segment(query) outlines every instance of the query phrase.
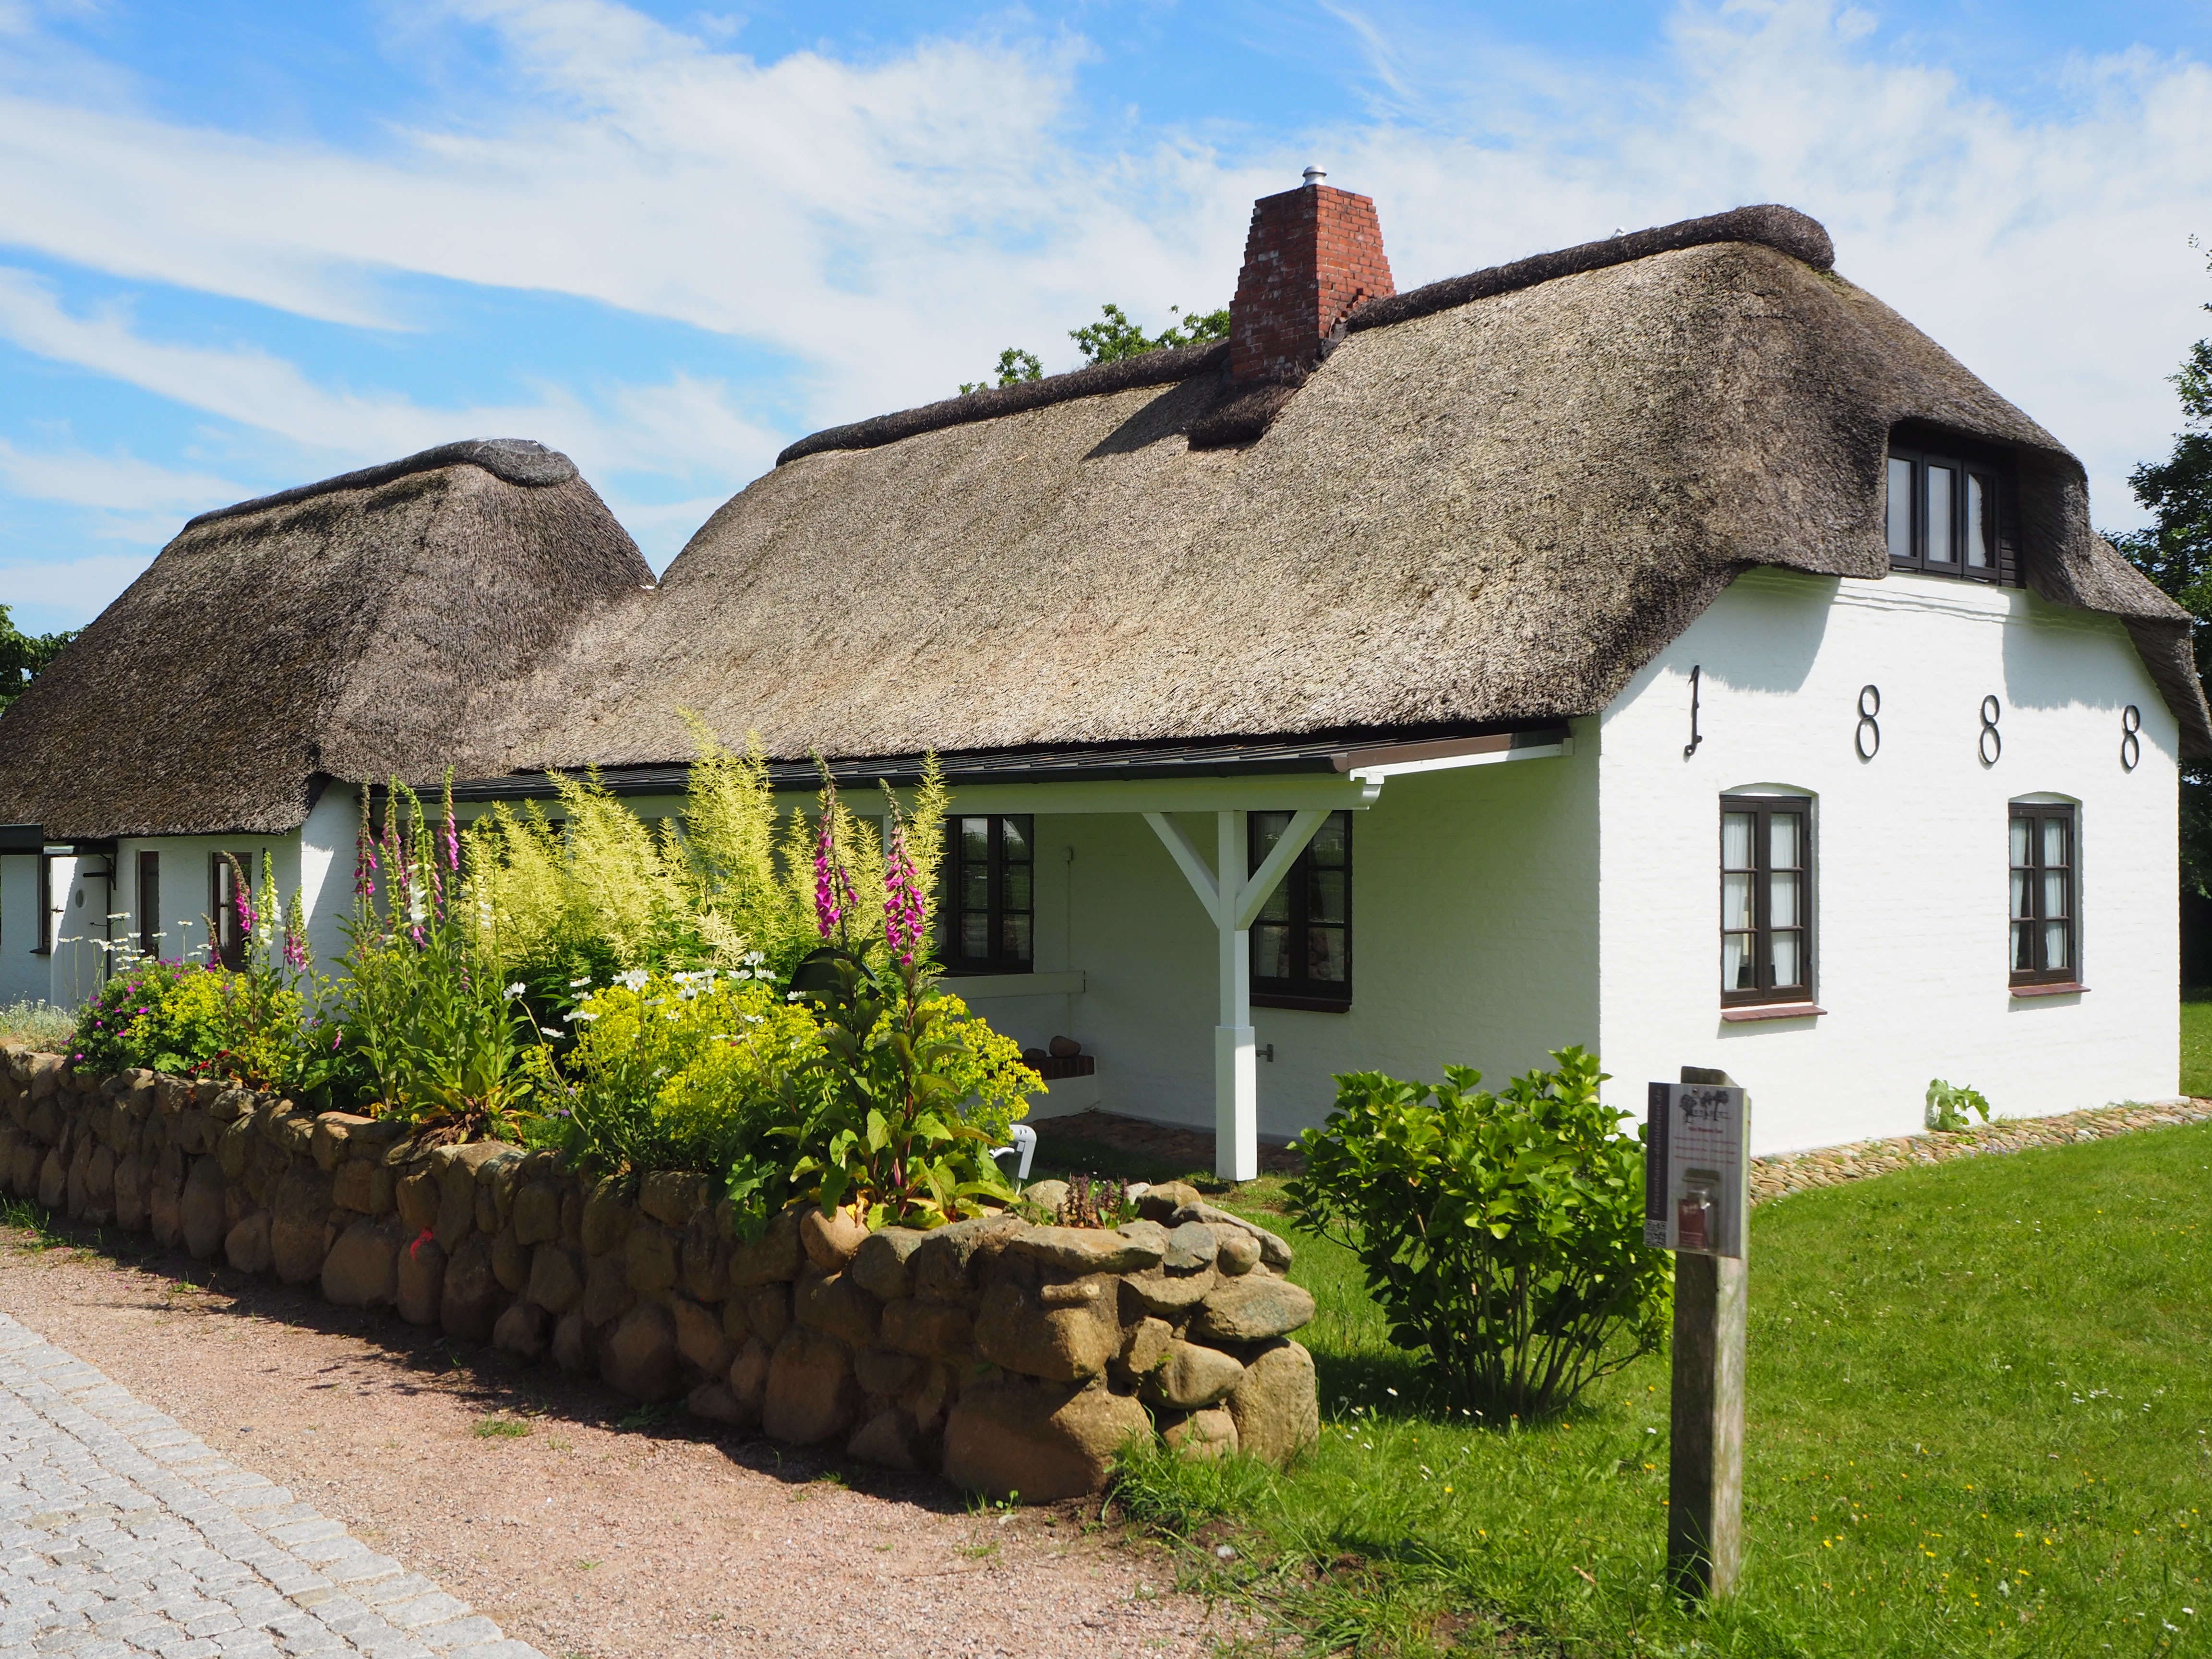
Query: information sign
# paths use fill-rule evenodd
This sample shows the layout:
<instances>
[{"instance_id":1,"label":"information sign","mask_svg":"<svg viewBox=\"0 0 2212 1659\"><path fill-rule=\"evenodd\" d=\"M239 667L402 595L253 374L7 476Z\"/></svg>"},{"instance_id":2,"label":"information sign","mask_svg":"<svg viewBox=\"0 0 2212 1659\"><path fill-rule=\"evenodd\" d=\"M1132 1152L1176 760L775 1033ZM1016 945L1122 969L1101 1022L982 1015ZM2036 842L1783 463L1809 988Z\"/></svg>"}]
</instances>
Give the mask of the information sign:
<instances>
[{"instance_id":1,"label":"information sign","mask_svg":"<svg viewBox=\"0 0 2212 1659\"><path fill-rule=\"evenodd\" d=\"M1747 1197L1747 1103L1744 1089L1729 1085L1653 1083L1650 1084L1646 1147L1645 1243L1680 1252L1741 1259L1744 1255L1744 1224Z\"/></svg>"}]
</instances>

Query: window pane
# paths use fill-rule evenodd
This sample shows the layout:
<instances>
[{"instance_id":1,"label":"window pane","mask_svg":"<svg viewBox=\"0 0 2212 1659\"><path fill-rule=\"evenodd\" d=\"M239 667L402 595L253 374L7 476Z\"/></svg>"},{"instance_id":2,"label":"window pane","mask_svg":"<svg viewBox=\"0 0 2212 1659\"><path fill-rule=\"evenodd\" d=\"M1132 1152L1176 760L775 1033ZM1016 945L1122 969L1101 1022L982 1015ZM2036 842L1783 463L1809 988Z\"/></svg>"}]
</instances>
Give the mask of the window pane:
<instances>
[{"instance_id":1,"label":"window pane","mask_svg":"<svg viewBox=\"0 0 2212 1659\"><path fill-rule=\"evenodd\" d=\"M1002 906L1009 912L1029 913L1032 908L1032 866L1024 863L1008 865L1003 872L1002 890Z\"/></svg>"},{"instance_id":2,"label":"window pane","mask_svg":"<svg viewBox=\"0 0 2212 1659\"><path fill-rule=\"evenodd\" d=\"M1001 829L1003 857L1009 863L1030 861L1031 854L1028 830L1029 820L1025 817L1008 817L1001 819Z\"/></svg>"},{"instance_id":3,"label":"window pane","mask_svg":"<svg viewBox=\"0 0 2212 1659\"><path fill-rule=\"evenodd\" d=\"M1348 840L1348 813L1336 812L1329 815L1316 831L1310 845L1310 855L1316 864L1328 866L1341 866L1346 862Z\"/></svg>"},{"instance_id":4,"label":"window pane","mask_svg":"<svg viewBox=\"0 0 2212 1659\"><path fill-rule=\"evenodd\" d=\"M2025 866L2030 863L2032 819L2016 817L2010 819L2010 863L2015 866Z\"/></svg>"},{"instance_id":5,"label":"window pane","mask_svg":"<svg viewBox=\"0 0 2212 1659\"><path fill-rule=\"evenodd\" d=\"M1752 909L1752 875L1730 872L1723 875L1722 925L1724 930L1747 930L1753 926Z\"/></svg>"},{"instance_id":6,"label":"window pane","mask_svg":"<svg viewBox=\"0 0 2212 1659\"><path fill-rule=\"evenodd\" d=\"M1927 506L1926 544L1929 562L1954 562L1955 556L1953 545L1954 473L1951 468L1930 465L1927 470Z\"/></svg>"},{"instance_id":7,"label":"window pane","mask_svg":"<svg viewBox=\"0 0 2212 1659\"><path fill-rule=\"evenodd\" d=\"M1287 980L1290 976L1290 929L1285 926L1264 922L1252 930L1255 954L1254 973L1256 977L1273 980Z\"/></svg>"},{"instance_id":8,"label":"window pane","mask_svg":"<svg viewBox=\"0 0 2212 1659\"><path fill-rule=\"evenodd\" d=\"M1912 559L1911 529L1912 463L1892 457L1887 463L1887 488L1886 510L1888 550L1893 561L1909 562Z\"/></svg>"},{"instance_id":9,"label":"window pane","mask_svg":"<svg viewBox=\"0 0 2212 1659\"><path fill-rule=\"evenodd\" d=\"M1026 914L1009 914L1002 918L1003 953L1006 960L1026 964L1031 958L1031 917Z\"/></svg>"},{"instance_id":10,"label":"window pane","mask_svg":"<svg viewBox=\"0 0 2212 1659\"><path fill-rule=\"evenodd\" d=\"M1753 969L1752 935L1746 933L1730 933L1723 935L1723 987L1724 990L1744 990L1756 988Z\"/></svg>"},{"instance_id":11,"label":"window pane","mask_svg":"<svg viewBox=\"0 0 2212 1659\"><path fill-rule=\"evenodd\" d=\"M964 862L972 862L980 866L986 863L988 858L988 818L977 817L960 818L960 858Z\"/></svg>"},{"instance_id":12,"label":"window pane","mask_svg":"<svg viewBox=\"0 0 2212 1659\"><path fill-rule=\"evenodd\" d=\"M1774 988L1778 989L1799 987L1803 983L1802 970L1802 935L1795 930L1778 931L1772 935L1771 945Z\"/></svg>"},{"instance_id":13,"label":"window pane","mask_svg":"<svg viewBox=\"0 0 2212 1659\"><path fill-rule=\"evenodd\" d=\"M2068 970L2071 966L2068 945L2068 924L2062 921L2045 922L2044 927L2045 971Z\"/></svg>"},{"instance_id":14,"label":"window pane","mask_svg":"<svg viewBox=\"0 0 2212 1659\"><path fill-rule=\"evenodd\" d=\"M2042 819L2042 863L2047 866L2063 866L2069 862L2067 846L2069 824L2063 817L2053 816Z\"/></svg>"},{"instance_id":15,"label":"window pane","mask_svg":"<svg viewBox=\"0 0 2212 1659\"><path fill-rule=\"evenodd\" d=\"M1777 871L1797 868L1802 861L1798 854L1802 829L1802 819L1796 813L1778 813L1771 815L1769 821L1770 858L1769 867Z\"/></svg>"},{"instance_id":16,"label":"window pane","mask_svg":"<svg viewBox=\"0 0 2212 1659\"><path fill-rule=\"evenodd\" d=\"M1341 924L1347 921L1348 872L1341 869L1317 869L1313 872L1310 890L1308 921L1312 923Z\"/></svg>"},{"instance_id":17,"label":"window pane","mask_svg":"<svg viewBox=\"0 0 2212 1659\"><path fill-rule=\"evenodd\" d=\"M1729 812L1723 815L1723 866L1724 870L1748 870L1752 865L1753 814Z\"/></svg>"},{"instance_id":18,"label":"window pane","mask_svg":"<svg viewBox=\"0 0 2212 1659\"><path fill-rule=\"evenodd\" d=\"M2016 921L2030 917L2031 872L2016 868L2011 872L2010 916Z\"/></svg>"},{"instance_id":19,"label":"window pane","mask_svg":"<svg viewBox=\"0 0 2212 1659\"><path fill-rule=\"evenodd\" d=\"M1986 569L1992 567L1994 542L1993 514L1987 510L1987 486L1984 479L1969 472L1966 479L1966 561L1968 568Z\"/></svg>"},{"instance_id":20,"label":"window pane","mask_svg":"<svg viewBox=\"0 0 2212 1659\"><path fill-rule=\"evenodd\" d=\"M961 921L961 954L963 958L978 961L987 960L990 955L988 919L985 914L969 912L963 915Z\"/></svg>"},{"instance_id":21,"label":"window pane","mask_svg":"<svg viewBox=\"0 0 2212 1659\"><path fill-rule=\"evenodd\" d=\"M981 861L969 862L963 860L961 865L960 906L964 910L982 910L988 904L988 864Z\"/></svg>"},{"instance_id":22,"label":"window pane","mask_svg":"<svg viewBox=\"0 0 2212 1659\"><path fill-rule=\"evenodd\" d=\"M1802 920L1798 913L1799 876L1794 873L1779 872L1770 876L1770 906L1769 926L1774 928L1797 927Z\"/></svg>"},{"instance_id":23,"label":"window pane","mask_svg":"<svg viewBox=\"0 0 2212 1659\"><path fill-rule=\"evenodd\" d=\"M1347 977L1347 968L1345 934L1342 929L1334 927L1318 927L1310 930L1308 936L1308 974L1310 980L1334 984L1342 983Z\"/></svg>"},{"instance_id":24,"label":"window pane","mask_svg":"<svg viewBox=\"0 0 2212 1659\"><path fill-rule=\"evenodd\" d=\"M2042 878L2043 892L2042 917L2063 920L2069 914L2068 896L2068 872L2063 870L2045 872Z\"/></svg>"},{"instance_id":25,"label":"window pane","mask_svg":"<svg viewBox=\"0 0 2212 1659\"><path fill-rule=\"evenodd\" d=\"M1259 915L1259 920L1270 922L1288 922L1290 919L1290 881L1288 878L1278 884L1263 905Z\"/></svg>"},{"instance_id":26,"label":"window pane","mask_svg":"<svg viewBox=\"0 0 2212 1659\"><path fill-rule=\"evenodd\" d=\"M1256 868L1272 851L1289 826L1292 815L1286 812L1256 812L1251 815L1250 822L1255 843L1251 853L1252 868Z\"/></svg>"},{"instance_id":27,"label":"window pane","mask_svg":"<svg viewBox=\"0 0 2212 1659\"><path fill-rule=\"evenodd\" d=\"M2034 967L2033 957L2033 933L2031 927L2024 922L2016 921L2011 926L2011 964L2014 971L2023 972L2033 971Z\"/></svg>"}]
</instances>

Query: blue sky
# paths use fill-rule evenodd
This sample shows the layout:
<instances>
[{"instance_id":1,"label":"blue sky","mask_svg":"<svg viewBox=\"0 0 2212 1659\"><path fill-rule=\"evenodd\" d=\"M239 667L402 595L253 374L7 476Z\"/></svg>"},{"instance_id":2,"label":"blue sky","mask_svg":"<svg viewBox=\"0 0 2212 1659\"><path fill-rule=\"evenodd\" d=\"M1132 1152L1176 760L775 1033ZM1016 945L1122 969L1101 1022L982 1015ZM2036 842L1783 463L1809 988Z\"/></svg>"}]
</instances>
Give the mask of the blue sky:
<instances>
[{"instance_id":1,"label":"blue sky","mask_svg":"<svg viewBox=\"0 0 2212 1659\"><path fill-rule=\"evenodd\" d=\"M1229 296L1251 198L1291 184L1309 161L1375 198L1401 287L1610 232L1762 199L1790 202L1829 224L1843 269L1919 324L2084 456L2100 524L2136 524L2126 471L2167 447L2179 413L2165 377L2210 320L2203 241L2212 241L2212 3L1847 5L1800 0L1684 3L1066 3L1012 8L811 3L722 9L605 0L387 0L387 3L0 0L0 601L39 629L96 615L191 513L465 435L532 435L572 453L659 567L793 435L948 392L1017 343L1069 367L1068 330L1113 299L1147 322Z\"/></svg>"}]
</instances>

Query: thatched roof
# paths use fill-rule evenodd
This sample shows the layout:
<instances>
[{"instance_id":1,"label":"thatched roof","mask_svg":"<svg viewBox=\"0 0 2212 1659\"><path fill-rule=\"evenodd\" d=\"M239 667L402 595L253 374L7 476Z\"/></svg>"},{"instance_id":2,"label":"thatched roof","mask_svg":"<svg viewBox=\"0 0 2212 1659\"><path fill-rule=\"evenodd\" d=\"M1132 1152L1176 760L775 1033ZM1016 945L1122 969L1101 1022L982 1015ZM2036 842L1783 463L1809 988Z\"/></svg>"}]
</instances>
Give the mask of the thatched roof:
<instances>
[{"instance_id":1,"label":"thatched roof","mask_svg":"<svg viewBox=\"0 0 2212 1659\"><path fill-rule=\"evenodd\" d=\"M635 545L567 457L526 441L479 441L444 446L399 461L198 516L0 720L0 820L39 823L55 836L283 831L300 825L323 780L433 779L450 763L466 773L497 766L466 711L480 697L495 701L578 624L653 580Z\"/></svg>"},{"instance_id":2,"label":"thatched roof","mask_svg":"<svg viewBox=\"0 0 2212 1659\"><path fill-rule=\"evenodd\" d=\"M1286 388L1239 447L1194 447L1190 434L1233 401L1214 349L1169 354L819 434L713 515L649 595L635 595L549 656L526 697L477 705L509 768L666 763L689 748L678 709L696 708L728 738L757 730L776 757L851 756L1462 726L1594 714L1747 567L1886 576L1882 463L1891 428L1905 421L2009 450L2017 460L2028 583L2047 599L2124 617L2198 753L2212 753L2212 731L2190 659L2186 617L2091 531L2082 469L2057 441L1889 308L1828 269L1826 233L1789 209L1760 209L1617 239L1402 295L1364 311L1294 396Z\"/></svg>"}]
</instances>

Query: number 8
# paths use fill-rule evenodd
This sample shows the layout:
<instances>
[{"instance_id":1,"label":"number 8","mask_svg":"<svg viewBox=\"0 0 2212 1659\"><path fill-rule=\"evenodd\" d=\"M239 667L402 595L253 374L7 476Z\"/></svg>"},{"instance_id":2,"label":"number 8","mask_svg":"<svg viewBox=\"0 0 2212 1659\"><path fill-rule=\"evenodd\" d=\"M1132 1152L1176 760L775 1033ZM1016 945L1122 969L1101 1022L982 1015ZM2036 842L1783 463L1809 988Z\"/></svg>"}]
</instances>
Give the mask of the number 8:
<instances>
[{"instance_id":1,"label":"number 8","mask_svg":"<svg viewBox=\"0 0 2212 1659\"><path fill-rule=\"evenodd\" d=\"M1981 704L1981 730L1977 740L1978 751L1984 767L1993 767L2001 757L2002 739L1997 724L2001 711L2000 701L1993 695L1985 696Z\"/></svg>"},{"instance_id":2,"label":"number 8","mask_svg":"<svg viewBox=\"0 0 2212 1659\"><path fill-rule=\"evenodd\" d=\"M2138 706L2130 704L2124 708L2122 720L2123 730L2119 757L2124 771L2132 772L2139 763L2141 745L2138 735L2141 728L2141 714Z\"/></svg>"},{"instance_id":3,"label":"number 8","mask_svg":"<svg viewBox=\"0 0 2212 1659\"><path fill-rule=\"evenodd\" d=\"M1881 695L1877 686L1870 684L1863 687L1857 699L1858 723L1854 736L1855 749L1862 761L1871 761L1878 751L1881 741L1877 718L1881 707Z\"/></svg>"}]
</instances>

